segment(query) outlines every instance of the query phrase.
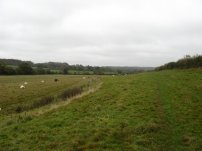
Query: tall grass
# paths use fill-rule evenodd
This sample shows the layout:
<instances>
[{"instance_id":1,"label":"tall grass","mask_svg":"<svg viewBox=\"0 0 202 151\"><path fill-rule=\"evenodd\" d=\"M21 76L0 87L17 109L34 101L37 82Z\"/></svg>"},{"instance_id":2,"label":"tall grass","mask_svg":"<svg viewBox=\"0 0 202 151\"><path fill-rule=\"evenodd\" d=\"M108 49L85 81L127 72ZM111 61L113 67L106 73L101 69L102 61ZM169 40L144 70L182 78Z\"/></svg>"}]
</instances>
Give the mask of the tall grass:
<instances>
[{"instance_id":1,"label":"tall grass","mask_svg":"<svg viewBox=\"0 0 202 151\"><path fill-rule=\"evenodd\" d=\"M58 96L60 99L65 100L69 98L73 97L82 93L83 91L83 87L81 86L82 87L77 87L70 89L68 89L64 91Z\"/></svg>"},{"instance_id":2,"label":"tall grass","mask_svg":"<svg viewBox=\"0 0 202 151\"><path fill-rule=\"evenodd\" d=\"M54 102L54 101L58 101L62 100L64 101L68 99L81 94L84 90L85 86L79 86L77 87L71 88L64 91L60 94L59 95L54 97L55 96L47 96L42 98L38 100L33 102L32 104L26 105L18 105L15 110L16 113L20 113L24 111L26 111L37 108L47 105L48 105Z\"/></svg>"},{"instance_id":3,"label":"tall grass","mask_svg":"<svg viewBox=\"0 0 202 151\"><path fill-rule=\"evenodd\" d=\"M54 97L52 96L46 96L48 97L44 97L40 99L40 100L35 102L32 104L32 108L36 108L47 105L53 102L54 101Z\"/></svg>"}]
</instances>

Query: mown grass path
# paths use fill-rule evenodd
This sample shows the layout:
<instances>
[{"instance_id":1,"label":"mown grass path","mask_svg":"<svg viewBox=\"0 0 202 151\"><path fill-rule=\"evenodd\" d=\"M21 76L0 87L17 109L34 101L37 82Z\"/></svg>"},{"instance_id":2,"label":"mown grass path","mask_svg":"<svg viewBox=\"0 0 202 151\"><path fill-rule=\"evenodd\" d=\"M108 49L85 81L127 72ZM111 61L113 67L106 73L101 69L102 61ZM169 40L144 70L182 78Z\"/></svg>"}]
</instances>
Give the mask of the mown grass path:
<instances>
[{"instance_id":1,"label":"mown grass path","mask_svg":"<svg viewBox=\"0 0 202 151\"><path fill-rule=\"evenodd\" d=\"M165 83L162 84L162 81L159 81L159 79L155 79L158 85L157 89L159 93L159 101L160 107L162 112L159 114L163 114L163 116L160 116L163 118L165 125L164 129L163 130L164 135L162 135L164 140L162 141L164 142L161 147L162 150L170 150L175 151L180 150L180 143L182 140L182 133L177 127L177 123L176 116L175 112L173 108L173 98L171 98L168 94L169 92L165 91L167 88L167 84ZM175 90L171 90L173 91Z\"/></svg>"},{"instance_id":2,"label":"mown grass path","mask_svg":"<svg viewBox=\"0 0 202 151\"><path fill-rule=\"evenodd\" d=\"M202 70L172 70L174 71L153 72L127 76L105 77L101 88L94 93L75 100L68 105L46 113L31 119L18 119L17 123L10 122L5 126L0 128L0 148L3 150L66 150L70 151L81 150L103 151L101 150L132 151L168 151L172 150L183 151L200 151L202 142L202 119L201 110L202 104L201 100L202 96Z\"/></svg>"},{"instance_id":3,"label":"mown grass path","mask_svg":"<svg viewBox=\"0 0 202 151\"><path fill-rule=\"evenodd\" d=\"M202 121L202 118L200 113L202 110L202 92L201 85L202 78L200 69L198 72L193 72L193 70L184 71L182 70L181 72L171 71L163 72L160 80L157 74L154 79L158 85L159 97L162 104L165 116L165 120L167 124L167 129L165 129L165 133L167 130L167 138L165 141L167 146L164 147L168 150L190 150L190 151L194 150L198 150L202 149L201 142L201 137L202 129L200 125Z\"/></svg>"}]
</instances>

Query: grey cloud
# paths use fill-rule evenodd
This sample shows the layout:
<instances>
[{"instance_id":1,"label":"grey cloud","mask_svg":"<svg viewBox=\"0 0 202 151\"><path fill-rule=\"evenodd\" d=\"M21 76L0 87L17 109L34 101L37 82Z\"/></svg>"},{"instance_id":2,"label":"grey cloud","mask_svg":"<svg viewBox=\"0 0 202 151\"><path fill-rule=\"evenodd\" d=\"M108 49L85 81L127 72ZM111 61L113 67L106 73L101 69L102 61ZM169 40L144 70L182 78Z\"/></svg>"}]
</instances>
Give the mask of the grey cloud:
<instances>
[{"instance_id":1,"label":"grey cloud","mask_svg":"<svg viewBox=\"0 0 202 151\"><path fill-rule=\"evenodd\" d=\"M80 0L28 0L0 0L0 58L14 58L31 60L35 62L54 61L65 61L71 64L110 65L150 66L157 66L170 61L174 61L186 54L202 54L202 45L201 41L202 37L202 1L198 0L169 0L156 0L152 1L148 0L88 0L84 1Z\"/></svg>"}]
</instances>

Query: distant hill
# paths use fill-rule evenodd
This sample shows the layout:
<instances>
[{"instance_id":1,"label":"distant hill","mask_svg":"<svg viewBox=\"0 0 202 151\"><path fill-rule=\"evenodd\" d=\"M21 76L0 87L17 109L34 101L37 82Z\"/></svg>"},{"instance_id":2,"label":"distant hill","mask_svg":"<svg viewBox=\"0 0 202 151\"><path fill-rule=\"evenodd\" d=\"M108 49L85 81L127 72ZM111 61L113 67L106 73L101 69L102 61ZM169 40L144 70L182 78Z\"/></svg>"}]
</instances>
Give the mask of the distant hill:
<instances>
[{"instance_id":1,"label":"distant hill","mask_svg":"<svg viewBox=\"0 0 202 151\"><path fill-rule=\"evenodd\" d=\"M0 63L1 67L0 70L1 70L0 74L14 74L12 73L18 74L18 71L13 71L16 70L21 64L25 63L29 64L34 70L34 74L56 74L60 73L77 74L96 74L100 75L105 74L129 74L144 71L149 71L155 69L152 67L138 67L118 66L105 66L101 67L95 66L84 66L79 64L73 65L69 65L68 63L64 62L52 62L38 63L34 63L31 61L24 61L16 59L0 59Z\"/></svg>"},{"instance_id":2,"label":"distant hill","mask_svg":"<svg viewBox=\"0 0 202 151\"><path fill-rule=\"evenodd\" d=\"M36 63L36 64L31 61L26 61L15 59L0 59L0 63L2 63L6 65L14 66L18 66L23 63L27 63L31 65L33 67L49 68L52 69L59 69L70 66L68 64L68 63L53 62L41 63Z\"/></svg>"},{"instance_id":3,"label":"distant hill","mask_svg":"<svg viewBox=\"0 0 202 151\"><path fill-rule=\"evenodd\" d=\"M154 67L136 67L122 66L106 66L106 68L108 68L112 70L112 71L116 71L129 72L130 74L130 72L145 71L149 71L154 70Z\"/></svg>"},{"instance_id":4,"label":"distant hill","mask_svg":"<svg viewBox=\"0 0 202 151\"><path fill-rule=\"evenodd\" d=\"M34 63L30 61L24 61L16 59L0 59L0 63L2 63L6 65L18 66L24 62L29 63L32 67L34 64Z\"/></svg>"},{"instance_id":5,"label":"distant hill","mask_svg":"<svg viewBox=\"0 0 202 151\"><path fill-rule=\"evenodd\" d=\"M53 62L49 62L45 63L38 63L34 64L34 66L43 68L56 69L62 69L66 67L69 67L69 64L67 63Z\"/></svg>"}]
</instances>

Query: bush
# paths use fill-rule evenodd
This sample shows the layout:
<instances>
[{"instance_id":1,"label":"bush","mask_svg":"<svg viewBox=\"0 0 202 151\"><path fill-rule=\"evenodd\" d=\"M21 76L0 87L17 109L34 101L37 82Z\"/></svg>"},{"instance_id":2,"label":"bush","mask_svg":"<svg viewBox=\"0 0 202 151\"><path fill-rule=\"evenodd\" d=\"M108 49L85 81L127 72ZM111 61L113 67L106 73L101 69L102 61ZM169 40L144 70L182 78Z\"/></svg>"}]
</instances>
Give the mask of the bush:
<instances>
[{"instance_id":1,"label":"bush","mask_svg":"<svg viewBox=\"0 0 202 151\"><path fill-rule=\"evenodd\" d=\"M16 71L12 68L8 66L7 66L4 64L0 62L0 75L15 75L16 73Z\"/></svg>"},{"instance_id":2,"label":"bush","mask_svg":"<svg viewBox=\"0 0 202 151\"><path fill-rule=\"evenodd\" d=\"M17 106L16 110L14 110L18 113L24 112L22 111L24 110L22 106Z\"/></svg>"},{"instance_id":3,"label":"bush","mask_svg":"<svg viewBox=\"0 0 202 151\"><path fill-rule=\"evenodd\" d=\"M77 95L82 93L83 89L83 87L78 87L74 88L66 90L59 95L59 98L64 100L68 98L70 98Z\"/></svg>"},{"instance_id":4,"label":"bush","mask_svg":"<svg viewBox=\"0 0 202 151\"><path fill-rule=\"evenodd\" d=\"M30 64L25 62L24 62L20 64L17 70L19 74L28 75L29 75L33 74L33 70Z\"/></svg>"},{"instance_id":5,"label":"bush","mask_svg":"<svg viewBox=\"0 0 202 151\"><path fill-rule=\"evenodd\" d=\"M190 57L192 56L186 55L185 57L181 59L176 62L171 62L156 68L156 70L174 69L177 69L175 68L180 69L195 68L202 67L202 55L197 55Z\"/></svg>"},{"instance_id":6,"label":"bush","mask_svg":"<svg viewBox=\"0 0 202 151\"><path fill-rule=\"evenodd\" d=\"M53 102L54 98L55 97L50 96L46 96L48 97L45 97L36 102L35 101L32 105L32 108L36 108L47 105Z\"/></svg>"}]
</instances>

